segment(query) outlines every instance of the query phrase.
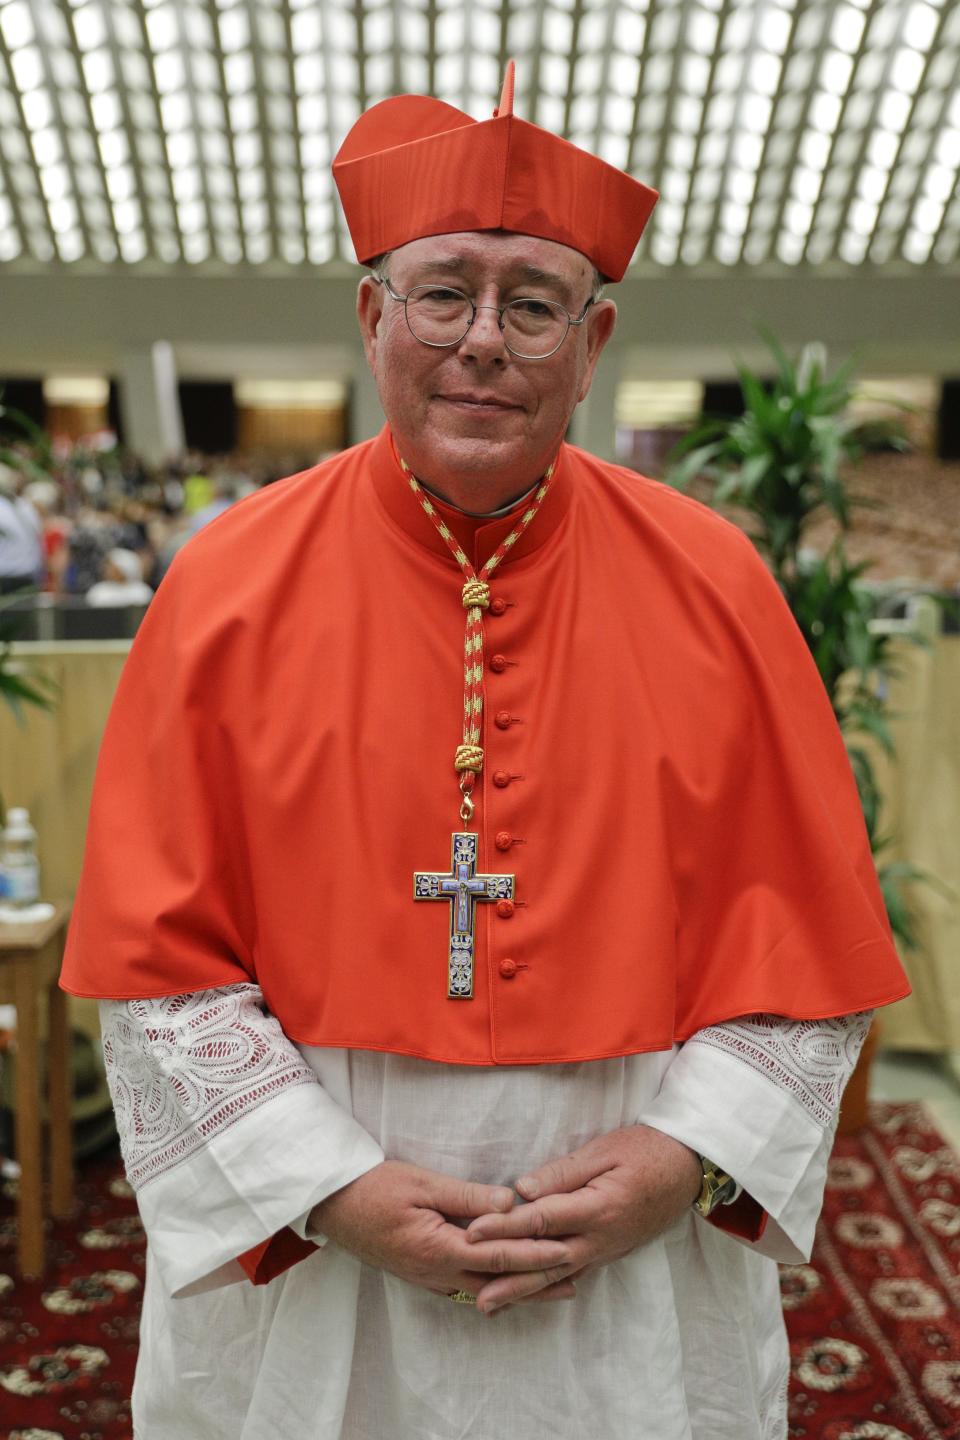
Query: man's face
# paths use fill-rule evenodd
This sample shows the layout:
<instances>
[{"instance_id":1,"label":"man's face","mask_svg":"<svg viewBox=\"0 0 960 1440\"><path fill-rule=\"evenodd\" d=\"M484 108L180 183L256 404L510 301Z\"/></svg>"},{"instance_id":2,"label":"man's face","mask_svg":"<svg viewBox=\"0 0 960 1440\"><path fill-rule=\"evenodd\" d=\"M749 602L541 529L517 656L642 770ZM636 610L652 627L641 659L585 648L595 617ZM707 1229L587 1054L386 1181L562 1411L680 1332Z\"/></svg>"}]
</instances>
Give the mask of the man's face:
<instances>
[{"instance_id":1,"label":"man's face","mask_svg":"<svg viewBox=\"0 0 960 1440\"><path fill-rule=\"evenodd\" d=\"M534 484L557 453L575 406L587 395L599 354L612 331L617 310L609 300L590 307L584 325L571 327L558 351L544 360L519 359L506 349L495 309L480 309L464 340L447 348L432 348L419 342L406 326L404 307L368 277L359 286L358 313L367 356L385 413L403 458L424 482L465 510L494 510ZM394 251L385 268L392 289L401 296L423 283L458 288L481 306L500 306L515 298L533 296L558 301L576 318L591 295L593 271L581 253L552 241L504 232L464 232L416 240Z\"/></svg>"}]
</instances>

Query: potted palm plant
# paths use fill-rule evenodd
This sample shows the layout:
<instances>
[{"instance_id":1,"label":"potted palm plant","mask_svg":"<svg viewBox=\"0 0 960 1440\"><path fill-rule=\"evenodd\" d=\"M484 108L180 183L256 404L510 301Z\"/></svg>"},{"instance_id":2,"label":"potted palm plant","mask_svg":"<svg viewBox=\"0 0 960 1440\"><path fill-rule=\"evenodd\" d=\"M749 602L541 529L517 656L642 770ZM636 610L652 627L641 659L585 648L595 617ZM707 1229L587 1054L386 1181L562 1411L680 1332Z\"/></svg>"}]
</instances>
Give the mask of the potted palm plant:
<instances>
[{"instance_id":1,"label":"potted palm plant","mask_svg":"<svg viewBox=\"0 0 960 1440\"><path fill-rule=\"evenodd\" d=\"M769 332L762 332L776 365L775 379L769 385L743 366L737 367L746 409L739 417L704 417L670 453L665 480L683 490L697 477L708 484L707 502L739 512L747 532L771 568L817 664L848 749L891 928L906 949L917 944L909 900L910 882L927 878L918 868L886 856L893 838L882 830L880 794L875 763L877 748L893 755L886 690L896 665L889 634L872 625L876 601L862 579L866 563L852 564L845 542L856 509L869 503L851 490L849 480L869 445L882 442L904 450L907 442L899 424L857 423L847 417L853 395L851 360L828 377L821 345L807 344L794 362ZM812 550L807 542L810 524L827 513L834 520L835 538L823 554ZM846 1092L853 1102L862 1081L865 1096L866 1077L863 1070ZM863 1063L866 1068L876 1043L876 1034L864 1049Z\"/></svg>"}]
</instances>

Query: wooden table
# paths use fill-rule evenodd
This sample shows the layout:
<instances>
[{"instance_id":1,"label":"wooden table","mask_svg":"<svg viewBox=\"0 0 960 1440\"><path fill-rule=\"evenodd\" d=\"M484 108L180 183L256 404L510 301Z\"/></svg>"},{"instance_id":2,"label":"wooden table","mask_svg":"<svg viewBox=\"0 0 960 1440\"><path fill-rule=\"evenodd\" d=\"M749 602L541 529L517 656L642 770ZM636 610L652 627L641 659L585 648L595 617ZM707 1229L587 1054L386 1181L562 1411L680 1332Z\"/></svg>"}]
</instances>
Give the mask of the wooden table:
<instances>
[{"instance_id":1,"label":"wooden table","mask_svg":"<svg viewBox=\"0 0 960 1440\"><path fill-rule=\"evenodd\" d=\"M43 1162L41 1122L38 999L45 992L48 1010L47 1089L50 1141L51 1213L58 1218L70 1214L73 1200L73 1174L71 1108L72 1080L67 995L57 986L70 907L60 903L50 919L32 924L0 923L0 1003L13 1003L17 1010L16 1159L22 1169L19 1184L19 1264L24 1276L40 1276L44 1266L43 1201Z\"/></svg>"}]
</instances>

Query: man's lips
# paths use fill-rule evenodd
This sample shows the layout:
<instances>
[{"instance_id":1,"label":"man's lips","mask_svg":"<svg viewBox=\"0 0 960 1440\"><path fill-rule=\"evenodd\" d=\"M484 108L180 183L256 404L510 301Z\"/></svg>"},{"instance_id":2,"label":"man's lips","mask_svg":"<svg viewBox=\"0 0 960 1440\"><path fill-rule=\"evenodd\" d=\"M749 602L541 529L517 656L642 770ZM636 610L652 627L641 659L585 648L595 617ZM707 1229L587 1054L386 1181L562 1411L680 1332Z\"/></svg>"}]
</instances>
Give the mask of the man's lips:
<instances>
[{"instance_id":1,"label":"man's lips","mask_svg":"<svg viewBox=\"0 0 960 1440\"><path fill-rule=\"evenodd\" d=\"M494 395L479 394L471 392L449 392L440 394L439 398L449 403L479 410L498 410L502 411L515 410L521 407L501 397Z\"/></svg>"}]
</instances>

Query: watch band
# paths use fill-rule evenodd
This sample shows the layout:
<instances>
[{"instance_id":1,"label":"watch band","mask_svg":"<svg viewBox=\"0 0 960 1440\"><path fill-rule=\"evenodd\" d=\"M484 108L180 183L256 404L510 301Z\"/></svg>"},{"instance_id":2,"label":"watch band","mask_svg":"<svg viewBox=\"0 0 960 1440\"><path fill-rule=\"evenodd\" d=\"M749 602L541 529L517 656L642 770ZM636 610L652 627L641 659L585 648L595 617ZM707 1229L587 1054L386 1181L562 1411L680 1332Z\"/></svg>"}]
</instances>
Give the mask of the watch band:
<instances>
[{"instance_id":1,"label":"watch band","mask_svg":"<svg viewBox=\"0 0 960 1440\"><path fill-rule=\"evenodd\" d=\"M741 1188L733 1178L719 1167L716 1163L703 1156L698 1156L703 1176L700 1194L693 1202L693 1207L702 1217L707 1217L721 1205L732 1203L738 1197Z\"/></svg>"}]
</instances>

